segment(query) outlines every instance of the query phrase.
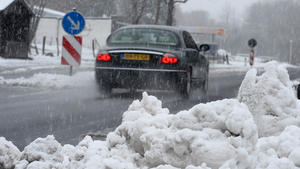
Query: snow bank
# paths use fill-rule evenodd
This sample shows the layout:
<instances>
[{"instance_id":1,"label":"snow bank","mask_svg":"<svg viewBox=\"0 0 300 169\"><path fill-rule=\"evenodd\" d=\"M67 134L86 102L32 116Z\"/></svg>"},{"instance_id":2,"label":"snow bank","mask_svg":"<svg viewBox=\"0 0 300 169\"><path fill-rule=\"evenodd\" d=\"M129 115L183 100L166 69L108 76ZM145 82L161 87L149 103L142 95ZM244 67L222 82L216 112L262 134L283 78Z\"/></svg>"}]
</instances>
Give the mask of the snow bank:
<instances>
[{"instance_id":1,"label":"snow bank","mask_svg":"<svg viewBox=\"0 0 300 169\"><path fill-rule=\"evenodd\" d=\"M275 168L282 169L286 169L300 167L300 128L295 126L289 126L278 136L273 136L262 138L259 141L257 146L259 151L258 158L258 166L256 167L263 168L267 168L271 169Z\"/></svg>"},{"instance_id":2,"label":"snow bank","mask_svg":"<svg viewBox=\"0 0 300 169\"><path fill-rule=\"evenodd\" d=\"M57 67L61 65L60 62L61 62L60 57L51 57L40 55L31 55L30 57L34 58L33 59L33 60L15 59L5 59L0 57L0 65L2 69L22 68L27 68L32 69L30 68L40 67L40 69L45 68L52 67Z\"/></svg>"},{"instance_id":3,"label":"snow bank","mask_svg":"<svg viewBox=\"0 0 300 169\"><path fill-rule=\"evenodd\" d=\"M240 88L238 99L249 107L250 112L252 112L259 129L259 136L268 136L278 134L283 131L286 126L291 125L300 125L300 104L295 95L295 92L293 88L293 84L290 80L287 70L276 62L269 62L265 68L265 72L261 76L257 75L256 69L253 69L248 72Z\"/></svg>"},{"instance_id":4,"label":"snow bank","mask_svg":"<svg viewBox=\"0 0 300 169\"><path fill-rule=\"evenodd\" d=\"M6 140L5 138L1 137L0 138L0 168L13 168L13 167L20 158L21 154L21 153L16 146L14 146L12 142Z\"/></svg>"},{"instance_id":5,"label":"snow bank","mask_svg":"<svg viewBox=\"0 0 300 169\"><path fill-rule=\"evenodd\" d=\"M97 141L88 136L83 139L77 146L67 145L62 146L52 135L45 138L39 138L26 147L22 153L11 143L0 137L0 168L33 169L53 168L60 169L72 168L77 169L193 169L272 169L295 169L300 168L300 129L298 123L299 109L299 103L295 98L289 78L285 69L272 62L266 68L266 72L259 77L254 69L249 71L240 89L238 99L227 99L204 104L199 104L188 110L173 114L169 114L169 110L162 107L162 102L155 97L143 92L143 98L132 103L123 115L122 124L114 131L109 133L105 141ZM258 139L258 132L262 134ZM260 122L260 118L265 121Z\"/></svg>"},{"instance_id":6,"label":"snow bank","mask_svg":"<svg viewBox=\"0 0 300 169\"><path fill-rule=\"evenodd\" d=\"M86 85L88 83L94 83L94 73L92 72L79 72L72 76L58 74L42 73L38 73L29 78L23 78L25 77L13 79L6 79L0 76L0 85L20 86L29 87L35 87L56 88L62 88L72 86L78 87Z\"/></svg>"},{"instance_id":7,"label":"snow bank","mask_svg":"<svg viewBox=\"0 0 300 169\"><path fill-rule=\"evenodd\" d=\"M206 104L200 104L187 111L180 112L175 115L170 115L167 109L161 108L161 102L155 98L144 93L142 101L136 101L130 106L128 111L124 113L122 124L117 128L115 132L110 134L107 139L111 149L117 145L126 145L135 152L141 155L143 163L151 167L168 164L180 168L184 168L191 164L198 166L204 163L213 168L217 168L230 159L238 159L241 151L251 154L255 148L257 137L257 130L251 114L245 105L240 103L236 100L225 100ZM239 162L251 167L251 165L247 158Z\"/></svg>"}]
</instances>

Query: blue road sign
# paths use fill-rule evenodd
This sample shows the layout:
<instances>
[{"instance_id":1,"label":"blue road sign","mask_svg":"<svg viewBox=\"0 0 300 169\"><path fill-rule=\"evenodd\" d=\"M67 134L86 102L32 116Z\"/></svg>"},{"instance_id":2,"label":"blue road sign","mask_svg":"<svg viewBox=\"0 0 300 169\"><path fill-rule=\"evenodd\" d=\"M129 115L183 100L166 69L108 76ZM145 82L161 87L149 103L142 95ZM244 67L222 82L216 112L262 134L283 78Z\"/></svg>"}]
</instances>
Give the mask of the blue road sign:
<instances>
[{"instance_id":1,"label":"blue road sign","mask_svg":"<svg viewBox=\"0 0 300 169\"><path fill-rule=\"evenodd\" d=\"M76 35L82 32L85 26L85 22L84 18L80 13L73 11L74 12L70 12L65 15L62 21L62 25L64 29L67 33L72 35Z\"/></svg>"}]
</instances>

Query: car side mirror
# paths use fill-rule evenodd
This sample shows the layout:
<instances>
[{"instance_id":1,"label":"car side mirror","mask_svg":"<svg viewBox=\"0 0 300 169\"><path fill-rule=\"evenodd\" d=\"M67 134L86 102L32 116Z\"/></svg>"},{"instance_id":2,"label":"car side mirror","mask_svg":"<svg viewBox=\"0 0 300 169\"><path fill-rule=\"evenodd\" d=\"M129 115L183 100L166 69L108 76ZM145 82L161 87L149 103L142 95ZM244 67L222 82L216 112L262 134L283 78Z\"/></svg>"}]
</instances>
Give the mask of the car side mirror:
<instances>
[{"instance_id":1,"label":"car side mirror","mask_svg":"<svg viewBox=\"0 0 300 169\"><path fill-rule=\"evenodd\" d=\"M199 51L201 52L205 52L209 50L210 50L210 46L207 44L201 44L199 47Z\"/></svg>"}]
</instances>

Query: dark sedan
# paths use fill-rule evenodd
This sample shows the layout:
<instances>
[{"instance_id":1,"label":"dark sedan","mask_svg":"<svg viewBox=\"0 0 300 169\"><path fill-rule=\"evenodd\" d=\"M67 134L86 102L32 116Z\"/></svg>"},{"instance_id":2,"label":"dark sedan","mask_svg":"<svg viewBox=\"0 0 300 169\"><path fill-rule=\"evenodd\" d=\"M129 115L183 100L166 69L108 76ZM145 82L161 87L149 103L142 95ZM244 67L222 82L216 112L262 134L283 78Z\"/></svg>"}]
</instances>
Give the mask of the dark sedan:
<instances>
[{"instance_id":1,"label":"dark sedan","mask_svg":"<svg viewBox=\"0 0 300 169\"><path fill-rule=\"evenodd\" d=\"M106 94L110 94L113 88L125 88L133 90L138 89L157 89L161 90L175 89L184 97L188 97L192 87L200 88L206 95L207 88L209 64L206 58L200 54L200 50L190 34L186 31L175 27L163 26L141 25L123 27L111 34L107 39L107 43L105 48L99 50L96 61L95 68L96 79L100 87Z\"/></svg>"}]
</instances>

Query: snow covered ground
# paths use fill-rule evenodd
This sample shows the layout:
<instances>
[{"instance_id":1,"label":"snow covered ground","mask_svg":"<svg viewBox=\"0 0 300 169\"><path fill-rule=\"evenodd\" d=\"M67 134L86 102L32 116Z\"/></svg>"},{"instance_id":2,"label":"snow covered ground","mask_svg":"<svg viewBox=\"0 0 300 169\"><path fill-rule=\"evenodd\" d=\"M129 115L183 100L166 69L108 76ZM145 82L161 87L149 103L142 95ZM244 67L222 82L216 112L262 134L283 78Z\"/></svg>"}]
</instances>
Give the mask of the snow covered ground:
<instances>
[{"instance_id":1,"label":"snow covered ground","mask_svg":"<svg viewBox=\"0 0 300 169\"><path fill-rule=\"evenodd\" d=\"M87 82L94 80L94 72L92 71L94 67L94 59L92 51L84 47L82 55L81 64L79 68L74 67L73 69L74 75L70 77L68 74L69 70L69 66L61 65L61 57L57 56L53 56L35 55L31 55L32 60L12 59L5 59L0 57L0 85L18 86L31 87L54 88L75 87L79 87L83 85L83 80ZM55 46L47 46L46 53L49 52L56 54L53 52L56 48ZM29 74L25 78L24 75L25 73ZM32 76L28 72L33 72ZM56 71L54 70L65 70L63 71Z\"/></svg>"},{"instance_id":2,"label":"snow covered ground","mask_svg":"<svg viewBox=\"0 0 300 169\"><path fill-rule=\"evenodd\" d=\"M155 97L144 93L142 100L135 100L124 113L121 125L117 127L115 131L109 133L105 141L94 140L87 135L77 146L67 145L62 145L52 136L37 139L26 147L22 152L15 146L4 138L0 138L0 167L22 169L28 168L33 169L53 168L62 169L72 168L105 169L133 169L137 168L144 169L214 169L218 168L225 169L295 169L300 168L300 102L296 99L289 76L285 67L274 62L265 65L265 73L257 75L257 69L251 69L247 74L242 84L237 98L217 101L205 104L199 104L188 110L182 111L175 114L170 114L168 109L162 107L162 102Z\"/></svg>"},{"instance_id":3,"label":"snow covered ground","mask_svg":"<svg viewBox=\"0 0 300 169\"><path fill-rule=\"evenodd\" d=\"M13 73L24 72L30 70L34 70L50 68L63 67L68 67L64 65L61 65L61 56L57 56L56 51L56 46L46 46L45 54L50 53L54 55L55 56L46 56L41 54L33 54L29 57L33 59L32 60L12 59L5 59L0 57L0 73ZM94 62L94 58L93 55L92 50L91 50L87 48L83 48L81 62L81 66L85 67L89 66L93 66ZM41 53L40 48L41 50L41 45L38 45L38 47L39 53ZM31 53L35 53L36 52L32 49Z\"/></svg>"}]
</instances>

